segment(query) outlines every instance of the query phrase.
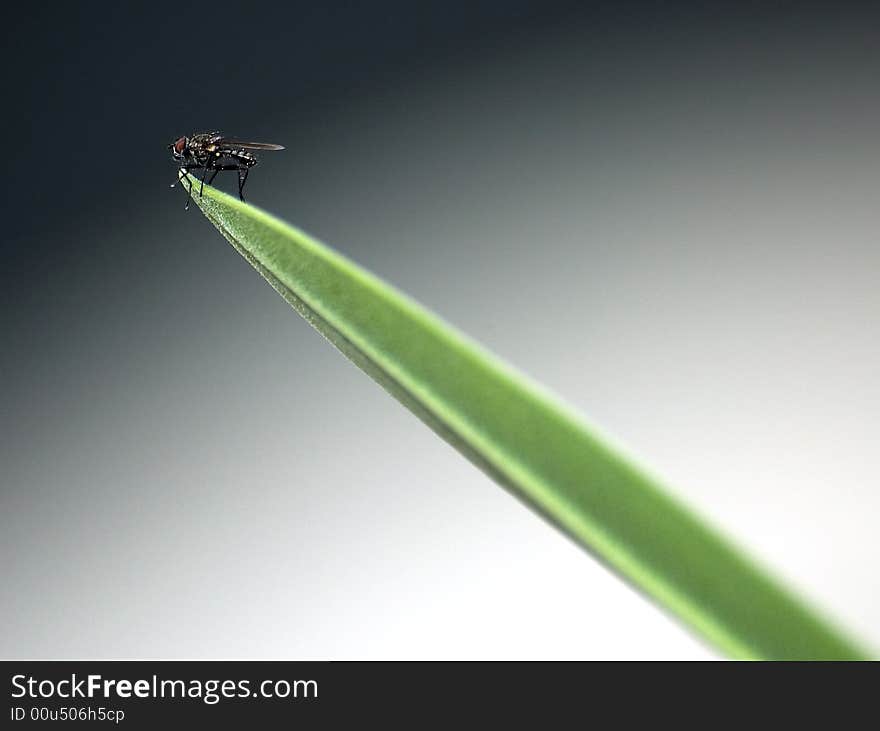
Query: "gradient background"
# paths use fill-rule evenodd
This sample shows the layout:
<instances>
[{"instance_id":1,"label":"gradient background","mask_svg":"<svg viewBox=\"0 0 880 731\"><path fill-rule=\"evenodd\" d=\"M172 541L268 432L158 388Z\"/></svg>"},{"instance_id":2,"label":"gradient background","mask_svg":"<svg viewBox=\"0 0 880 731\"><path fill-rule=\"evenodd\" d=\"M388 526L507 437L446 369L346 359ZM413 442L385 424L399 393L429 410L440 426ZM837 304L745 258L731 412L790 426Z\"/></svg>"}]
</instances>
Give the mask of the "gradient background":
<instances>
[{"instance_id":1,"label":"gradient background","mask_svg":"<svg viewBox=\"0 0 880 731\"><path fill-rule=\"evenodd\" d=\"M0 657L520 658L711 658L713 652L486 478L344 359L277 296L194 209L186 213L165 145L181 134L209 128L285 144L286 152L266 157L248 182L250 200L307 230L407 292L567 399L672 485L672 489L875 648L880 646L880 494L880 372L878 254L880 170L880 15L842 5L738 4L724 9L674 4L508 2L324 4L55 4L8 9L3 28L5 193L0 271L0 570Z\"/></svg>"}]
</instances>

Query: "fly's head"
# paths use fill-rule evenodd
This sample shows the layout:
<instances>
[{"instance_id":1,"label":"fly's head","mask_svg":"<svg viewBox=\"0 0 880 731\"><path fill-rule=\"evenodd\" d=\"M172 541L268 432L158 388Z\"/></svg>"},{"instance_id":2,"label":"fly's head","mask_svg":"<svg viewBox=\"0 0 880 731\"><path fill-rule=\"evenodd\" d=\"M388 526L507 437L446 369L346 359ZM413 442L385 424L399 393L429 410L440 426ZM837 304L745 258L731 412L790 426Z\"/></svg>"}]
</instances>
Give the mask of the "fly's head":
<instances>
[{"instance_id":1,"label":"fly's head","mask_svg":"<svg viewBox=\"0 0 880 731\"><path fill-rule=\"evenodd\" d=\"M184 135L168 146L174 160L179 163L187 162L191 155L189 148L188 140Z\"/></svg>"}]
</instances>

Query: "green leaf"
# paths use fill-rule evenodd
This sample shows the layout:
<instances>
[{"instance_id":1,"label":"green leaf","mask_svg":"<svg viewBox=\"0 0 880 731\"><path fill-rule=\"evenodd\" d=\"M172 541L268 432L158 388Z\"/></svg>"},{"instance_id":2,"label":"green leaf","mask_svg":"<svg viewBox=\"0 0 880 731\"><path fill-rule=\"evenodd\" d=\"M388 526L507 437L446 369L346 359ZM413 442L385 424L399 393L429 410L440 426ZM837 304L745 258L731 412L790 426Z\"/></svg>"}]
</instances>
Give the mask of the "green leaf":
<instances>
[{"instance_id":1,"label":"green leaf","mask_svg":"<svg viewBox=\"0 0 880 731\"><path fill-rule=\"evenodd\" d=\"M194 199L207 217L254 268L324 337L461 453L614 570L723 651L734 657L764 659L860 659L867 654L663 490L656 480L619 453L565 405L423 307L336 252L279 219L206 185L201 198L195 181Z\"/></svg>"}]
</instances>

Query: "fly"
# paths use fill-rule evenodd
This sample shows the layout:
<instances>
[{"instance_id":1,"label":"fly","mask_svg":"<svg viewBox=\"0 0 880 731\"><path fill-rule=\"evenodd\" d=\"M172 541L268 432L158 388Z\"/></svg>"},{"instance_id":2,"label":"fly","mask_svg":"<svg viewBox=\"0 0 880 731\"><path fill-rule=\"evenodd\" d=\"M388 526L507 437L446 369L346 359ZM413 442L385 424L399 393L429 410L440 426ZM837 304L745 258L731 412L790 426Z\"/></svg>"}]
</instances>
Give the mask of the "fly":
<instances>
[{"instance_id":1,"label":"fly","mask_svg":"<svg viewBox=\"0 0 880 731\"><path fill-rule=\"evenodd\" d=\"M209 186L219 171L238 171L239 198L244 202L243 191L250 168L258 163L253 151L273 151L284 150L283 146L271 143L251 142L224 136L218 132L209 132L180 137L168 147L178 165L179 172L187 173L193 170L202 170L200 181L200 197L203 193L203 189L209 170L211 174L207 179ZM185 208L188 209L193 187L190 182Z\"/></svg>"}]
</instances>

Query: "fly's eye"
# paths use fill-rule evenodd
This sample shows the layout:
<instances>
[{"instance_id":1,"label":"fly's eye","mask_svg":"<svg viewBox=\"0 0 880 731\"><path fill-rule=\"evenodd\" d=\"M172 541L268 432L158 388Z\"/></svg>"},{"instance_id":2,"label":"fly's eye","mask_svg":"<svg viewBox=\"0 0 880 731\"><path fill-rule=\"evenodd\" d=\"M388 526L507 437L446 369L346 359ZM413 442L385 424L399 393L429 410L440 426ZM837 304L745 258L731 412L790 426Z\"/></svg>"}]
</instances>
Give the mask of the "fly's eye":
<instances>
[{"instance_id":1,"label":"fly's eye","mask_svg":"<svg viewBox=\"0 0 880 731\"><path fill-rule=\"evenodd\" d=\"M186 144L186 137L181 137L175 142L173 146L174 150L177 154L183 154L184 149Z\"/></svg>"}]
</instances>

